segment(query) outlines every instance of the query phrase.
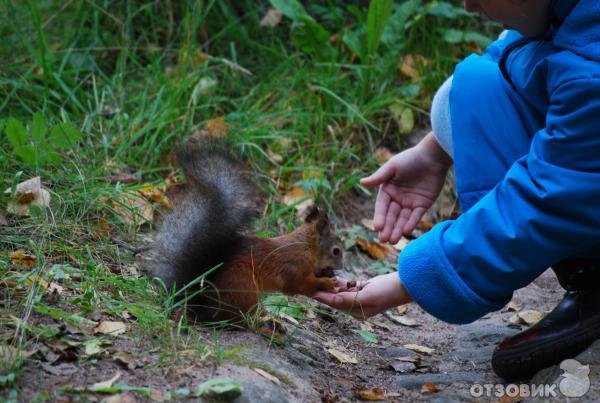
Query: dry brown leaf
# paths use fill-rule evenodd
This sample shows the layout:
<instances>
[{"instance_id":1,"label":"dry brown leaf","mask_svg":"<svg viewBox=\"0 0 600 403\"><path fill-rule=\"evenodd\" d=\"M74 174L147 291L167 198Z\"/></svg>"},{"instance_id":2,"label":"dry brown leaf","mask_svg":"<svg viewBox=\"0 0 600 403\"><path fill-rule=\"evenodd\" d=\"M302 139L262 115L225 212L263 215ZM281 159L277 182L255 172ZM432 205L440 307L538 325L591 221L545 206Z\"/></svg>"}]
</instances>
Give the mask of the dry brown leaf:
<instances>
[{"instance_id":1,"label":"dry brown leaf","mask_svg":"<svg viewBox=\"0 0 600 403\"><path fill-rule=\"evenodd\" d=\"M12 263L16 265L23 265L33 267L36 265L36 256L26 253L23 249L19 249L9 253L9 256Z\"/></svg>"},{"instance_id":2,"label":"dry brown leaf","mask_svg":"<svg viewBox=\"0 0 600 403\"><path fill-rule=\"evenodd\" d=\"M279 25L282 19L283 14L278 10L274 8L269 8L263 18L261 19L260 23L260 27L273 28Z\"/></svg>"},{"instance_id":3,"label":"dry brown leaf","mask_svg":"<svg viewBox=\"0 0 600 403\"><path fill-rule=\"evenodd\" d=\"M358 362L356 358L348 354L337 349L335 349L330 347L324 349L328 352L341 363L344 363L357 364Z\"/></svg>"},{"instance_id":4,"label":"dry brown leaf","mask_svg":"<svg viewBox=\"0 0 600 403\"><path fill-rule=\"evenodd\" d=\"M51 281L49 285L46 292L52 294L62 295L64 291L64 287L61 286L61 285L54 281Z\"/></svg>"},{"instance_id":5,"label":"dry brown leaf","mask_svg":"<svg viewBox=\"0 0 600 403\"><path fill-rule=\"evenodd\" d=\"M414 351L418 353L429 354L431 354L436 351L432 348L420 345L414 344L405 344L404 347L410 350Z\"/></svg>"},{"instance_id":6,"label":"dry brown leaf","mask_svg":"<svg viewBox=\"0 0 600 403\"><path fill-rule=\"evenodd\" d=\"M539 311L533 310L525 310L518 312L511 316L508 321L511 323L522 325L520 324L531 326L535 324L541 320L545 315L545 314Z\"/></svg>"},{"instance_id":7,"label":"dry brown leaf","mask_svg":"<svg viewBox=\"0 0 600 403\"><path fill-rule=\"evenodd\" d=\"M512 311L515 312L519 311L522 309L522 305L519 304L513 301L510 301L505 307L503 311L506 312Z\"/></svg>"},{"instance_id":8,"label":"dry brown leaf","mask_svg":"<svg viewBox=\"0 0 600 403\"><path fill-rule=\"evenodd\" d=\"M127 326L124 322L116 321L103 321L94 329L94 333L98 333L114 335L122 334L127 330Z\"/></svg>"},{"instance_id":9,"label":"dry brown leaf","mask_svg":"<svg viewBox=\"0 0 600 403\"><path fill-rule=\"evenodd\" d=\"M384 315L393 322L397 324L409 327L416 327L421 325L414 319L405 315L395 315L391 312L387 310Z\"/></svg>"},{"instance_id":10,"label":"dry brown leaf","mask_svg":"<svg viewBox=\"0 0 600 403\"><path fill-rule=\"evenodd\" d=\"M162 205L167 208L172 208L172 204L162 190L161 190L152 184L148 183L144 183L138 191L143 197L152 202L158 203Z\"/></svg>"},{"instance_id":11,"label":"dry brown leaf","mask_svg":"<svg viewBox=\"0 0 600 403\"><path fill-rule=\"evenodd\" d=\"M366 219L361 219L360 223L367 229L371 231L375 231L373 219L368 219L364 218Z\"/></svg>"},{"instance_id":12,"label":"dry brown leaf","mask_svg":"<svg viewBox=\"0 0 600 403\"><path fill-rule=\"evenodd\" d=\"M45 208L49 207L51 197L49 192L45 189L41 187L41 177L35 177L17 185L14 199L10 199L7 204L6 210L8 214L10 214L22 217L26 217L30 215L31 206L36 206L40 208ZM4 193L9 195L12 194L12 188L7 188Z\"/></svg>"},{"instance_id":13,"label":"dry brown leaf","mask_svg":"<svg viewBox=\"0 0 600 403\"><path fill-rule=\"evenodd\" d=\"M436 393L441 391L441 388L435 384L433 383L424 383L421 388L421 393L426 393L424 394L431 393Z\"/></svg>"},{"instance_id":14,"label":"dry brown leaf","mask_svg":"<svg viewBox=\"0 0 600 403\"><path fill-rule=\"evenodd\" d=\"M375 156L375 160L380 162L384 162L392 158L394 155L390 150L384 147L378 147L376 150Z\"/></svg>"},{"instance_id":15,"label":"dry brown leaf","mask_svg":"<svg viewBox=\"0 0 600 403\"><path fill-rule=\"evenodd\" d=\"M283 161L283 157L279 154L275 153L269 148L267 148L266 151L267 154L270 159L274 162L278 164L281 164Z\"/></svg>"},{"instance_id":16,"label":"dry brown leaf","mask_svg":"<svg viewBox=\"0 0 600 403\"><path fill-rule=\"evenodd\" d=\"M404 315L407 311L407 305L401 305L396 308L396 310L398 315Z\"/></svg>"},{"instance_id":17,"label":"dry brown leaf","mask_svg":"<svg viewBox=\"0 0 600 403\"><path fill-rule=\"evenodd\" d=\"M115 382L121 377L121 372L122 371L118 370L117 371L113 377L105 381L100 382L96 383L92 386L92 390L94 388L99 389L108 388L112 387Z\"/></svg>"},{"instance_id":18,"label":"dry brown leaf","mask_svg":"<svg viewBox=\"0 0 600 403\"><path fill-rule=\"evenodd\" d=\"M418 226L423 232L427 232L435 225L433 222L429 221L423 221L419 222Z\"/></svg>"},{"instance_id":19,"label":"dry brown leaf","mask_svg":"<svg viewBox=\"0 0 600 403\"><path fill-rule=\"evenodd\" d=\"M229 126L223 117L218 117L208 120L203 128L205 132L209 137L218 138L224 137L229 131Z\"/></svg>"},{"instance_id":20,"label":"dry brown leaf","mask_svg":"<svg viewBox=\"0 0 600 403\"><path fill-rule=\"evenodd\" d=\"M278 385L281 385L281 381L275 376L262 369L258 368L252 368L253 370L266 379L273 382Z\"/></svg>"},{"instance_id":21,"label":"dry brown leaf","mask_svg":"<svg viewBox=\"0 0 600 403\"><path fill-rule=\"evenodd\" d=\"M154 217L153 209L151 203L139 194L135 193L123 193L111 202L115 211L121 220L125 223L132 226L139 226L153 221Z\"/></svg>"},{"instance_id":22,"label":"dry brown leaf","mask_svg":"<svg viewBox=\"0 0 600 403\"><path fill-rule=\"evenodd\" d=\"M370 242L361 238L356 238L355 242L362 250L366 252L372 257L379 260L384 260L387 254L394 250L390 247L375 241Z\"/></svg>"},{"instance_id":23,"label":"dry brown leaf","mask_svg":"<svg viewBox=\"0 0 600 403\"><path fill-rule=\"evenodd\" d=\"M358 391L358 395L359 399L367 401L381 401L387 399L387 394L385 389L378 387L372 387L374 388Z\"/></svg>"}]
</instances>

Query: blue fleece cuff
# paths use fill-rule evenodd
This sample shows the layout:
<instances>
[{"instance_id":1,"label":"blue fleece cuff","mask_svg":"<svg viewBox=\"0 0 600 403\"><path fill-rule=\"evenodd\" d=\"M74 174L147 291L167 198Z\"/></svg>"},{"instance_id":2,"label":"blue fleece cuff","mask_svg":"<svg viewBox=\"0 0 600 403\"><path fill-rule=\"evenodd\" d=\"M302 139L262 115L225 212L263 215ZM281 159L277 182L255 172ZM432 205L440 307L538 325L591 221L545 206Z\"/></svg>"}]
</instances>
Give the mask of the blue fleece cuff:
<instances>
[{"instance_id":1,"label":"blue fleece cuff","mask_svg":"<svg viewBox=\"0 0 600 403\"><path fill-rule=\"evenodd\" d=\"M435 226L427 233L409 244L400 255L398 265L399 275L402 283L414 301L430 314L446 322L460 324L469 323L481 317L487 313L502 308L508 301L501 302L489 301L482 298L469 288L456 272L445 254L441 241L444 231L451 225L453 221L446 221Z\"/></svg>"}]
</instances>

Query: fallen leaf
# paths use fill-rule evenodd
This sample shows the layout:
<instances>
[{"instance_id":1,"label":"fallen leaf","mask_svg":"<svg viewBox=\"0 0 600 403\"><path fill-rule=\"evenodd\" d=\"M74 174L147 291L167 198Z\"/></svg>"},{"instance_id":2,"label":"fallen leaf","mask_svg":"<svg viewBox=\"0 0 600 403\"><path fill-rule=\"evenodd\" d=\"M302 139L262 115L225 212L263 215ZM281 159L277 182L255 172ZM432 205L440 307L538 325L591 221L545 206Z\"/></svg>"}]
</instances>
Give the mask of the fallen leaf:
<instances>
[{"instance_id":1,"label":"fallen leaf","mask_svg":"<svg viewBox=\"0 0 600 403\"><path fill-rule=\"evenodd\" d=\"M113 385L121 376L121 371L117 370L114 376L108 380L96 383L89 388L90 390L99 389L109 388L113 386Z\"/></svg>"},{"instance_id":2,"label":"fallen leaf","mask_svg":"<svg viewBox=\"0 0 600 403\"><path fill-rule=\"evenodd\" d=\"M269 158L274 162L278 164L281 164L283 161L283 157L279 154L275 153L269 148L267 148L266 152Z\"/></svg>"},{"instance_id":3,"label":"fallen leaf","mask_svg":"<svg viewBox=\"0 0 600 403\"><path fill-rule=\"evenodd\" d=\"M378 387L372 387L374 388L359 391L358 394L359 399L367 401L381 401L387 399L387 394L385 389Z\"/></svg>"},{"instance_id":4,"label":"fallen leaf","mask_svg":"<svg viewBox=\"0 0 600 403\"><path fill-rule=\"evenodd\" d=\"M368 343L377 344L378 340L377 336L373 333L367 330L361 330L356 329L352 331L359 335L364 340Z\"/></svg>"},{"instance_id":5,"label":"fallen leaf","mask_svg":"<svg viewBox=\"0 0 600 403\"><path fill-rule=\"evenodd\" d=\"M101 342L99 339L93 338L89 339L84 342L84 353L85 355L90 357L98 355L102 353Z\"/></svg>"},{"instance_id":6,"label":"fallen leaf","mask_svg":"<svg viewBox=\"0 0 600 403\"><path fill-rule=\"evenodd\" d=\"M243 393L243 385L237 380L230 378L217 378L204 382L203 384L199 385L197 394L199 397L216 398L232 401Z\"/></svg>"},{"instance_id":7,"label":"fallen leaf","mask_svg":"<svg viewBox=\"0 0 600 403\"><path fill-rule=\"evenodd\" d=\"M260 24L261 27L269 28L273 28L280 24L283 14L278 10L274 8L269 8L263 18L261 19Z\"/></svg>"},{"instance_id":8,"label":"fallen leaf","mask_svg":"<svg viewBox=\"0 0 600 403\"><path fill-rule=\"evenodd\" d=\"M209 137L216 138L220 138L225 136L229 131L229 126L223 117L219 117L208 120L204 126L204 130Z\"/></svg>"},{"instance_id":9,"label":"fallen leaf","mask_svg":"<svg viewBox=\"0 0 600 403\"><path fill-rule=\"evenodd\" d=\"M375 231L373 219L361 219L361 224L367 229L371 231Z\"/></svg>"},{"instance_id":10,"label":"fallen leaf","mask_svg":"<svg viewBox=\"0 0 600 403\"><path fill-rule=\"evenodd\" d=\"M396 310L397 314L402 315L404 315L407 311L407 305L405 304L406 305L401 305L397 307L396 306Z\"/></svg>"},{"instance_id":11,"label":"fallen leaf","mask_svg":"<svg viewBox=\"0 0 600 403\"><path fill-rule=\"evenodd\" d=\"M372 257L379 260L384 260L387 254L394 250L390 247L375 241L370 242L364 239L360 238L355 238L355 242L362 250L366 252Z\"/></svg>"},{"instance_id":12,"label":"fallen leaf","mask_svg":"<svg viewBox=\"0 0 600 403\"><path fill-rule=\"evenodd\" d=\"M395 372L402 373L407 373L411 372L416 369L416 365L415 365L414 361L400 360L398 360L393 362L389 365L394 369Z\"/></svg>"},{"instance_id":13,"label":"fallen leaf","mask_svg":"<svg viewBox=\"0 0 600 403\"><path fill-rule=\"evenodd\" d=\"M440 389L436 384L432 383L424 383L421 388L421 393L426 393L424 394L432 393L436 393L441 391L441 387Z\"/></svg>"},{"instance_id":14,"label":"fallen leaf","mask_svg":"<svg viewBox=\"0 0 600 403\"><path fill-rule=\"evenodd\" d=\"M408 107L403 103L397 101L388 108L397 124L399 128L400 134L408 134L413 130L414 126L414 113L412 109Z\"/></svg>"},{"instance_id":15,"label":"fallen leaf","mask_svg":"<svg viewBox=\"0 0 600 403\"><path fill-rule=\"evenodd\" d=\"M341 363L344 363L357 364L358 362L356 358L348 354L336 349L329 347L331 348L326 348L324 349L328 352Z\"/></svg>"},{"instance_id":16,"label":"fallen leaf","mask_svg":"<svg viewBox=\"0 0 600 403\"><path fill-rule=\"evenodd\" d=\"M26 280L26 284L29 286L33 286L34 284L38 284L41 288L46 289L49 287L49 283L43 278L36 274L32 274L28 276Z\"/></svg>"},{"instance_id":17,"label":"fallen leaf","mask_svg":"<svg viewBox=\"0 0 600 403\"><path fill-rule=\"evenodd\" d=\"M124 333L128 329L125 323L118 321L103 321L94 329L94 333L100 333L105 334L116 335Z\"/></svg>"},{"instance_id":18,"label":"fallen leaf","mask_svg":"<svg viewBox=\"0 0 600 403\"><path fill-rule=\"evenodd\" d=\"M126 224L136 227L146 223L152 222L154 219L154 214L152 206L150 202L144 198L138 193L122 193L115 198L112 202L115 211L121 220Z\"/></svg>"},{"instance_id":19,"label":"fallen leaf","mask_svg":"<svg viewBox=\"0 0 600 403\"><path fill-rule=\"evenodd\" d=\"M405 344L403 347L416 352L418 353L431 354L436 350L432 348L415 344Z\"/></svg>"},{"instance_id":20,"label":"fallen leaf","mask_svg":"<svg viewBox=\"0 0 600 403\"><path fill-rule=\"evenodd\" d=\"M392 245L393 248L399 251L402 251L409 243L411 241L404 237L402 237L396 244Z\"/></svg>"},{"instance_id":21,"label":"fallen leaf","mask_svg":"<svg viewBox=\"0 0 600 403\"><path fill-rule=\"evenodd\" d=\"M47 289L47 293L52 294L58 295L62 295L64 291L64 287L61 286L61 285L54 281L51 281Z\"/></svg>"},{"instance_id":22,"label":"fallen leaf","mask_svg":"<svg viewBox=\"0 0 600 403\"><path fill-rule=\"evenodd\" d=\"M512 311L516 312L521 310L523 306L515 302L511 301L505 307L503 311L506 312Z\"/></svg>"},{"instance_id":23,"label":"fallen leaf","mask_svg":"<svg viewBox=\"0 0 600 403\"><path fill-rule=\"evenodd\" d=\"M169 209L172 208L172 204L164 193L164 192L155 186L149 183L145 183L138 191L143 197L152 202L158 203Z\"/></svg>"},{"instance_id":24,"label":"fallen leaf","mask_svg":"<svg viewBox=\"0 0 600 403\"><path fill-rule=\"evenodd\" d=\"M33 267L36 265L36 256L26 253L23 249L19 249L9 253L9 256L12 263L16 265L23 265Z\"/></svg>"},{"instance_id":25,"label":"fallen leaf","mask_svg":"<svg viewBox=\"0 0 600 403\"><path fill-rule=\"evenodd\" d=\"M380 162L384 162L387 161L393 157L394 155L390 150L384 147L378 147L376 150L375 156L375 160Z\"/></svg>"},{"instance_id":26,"label":"fallen leaf","mask_svg":"<svg viewBox=\"0 0 600 403\"><path fill-rule=\"evenodd\" d=\"M403 326L414 327L420 326L420 324L414 319L410 317L403 315L395 315L389 311L388 311L384 313L384 317L385 316L393 322L395 323Z\"/></svg>"},{"instance_id":27,"label":"fallen leaf","mask_svg":"<svg viewBox=\"0 0 600 403\"><path fill-rule=\"evenodd\" d=\"M419 68L426 67L430 62L420 54L412 55L408 54L400 57L398 65L401 74L408 78L413 82L419 81L421 74Z\"/></svg>"},{"instance_id":28,"label":"fallen leaf","mask_svg":"<svg viewBox=\"0 0 600 403\"><path fill-rule=\"evenodd\" d=\"M435 225L433 222L429 221L420 221L418 225L418 226L423 232L427 232Z\"/></svg>"},{"instance_id":29,"label":"fallen leaf","mask_svg":"<svg viewBox=\"0 0 600 403\"><path fill-rule=\"evenodd\" d=\"M308 196L304 191L303 187L294 187L284 195L282 199L282 203L288 206L294 206L296 210L298 216L304 216L308 210L314 203L314 199Z\"/></svg>"},{"instance_id":30,"label":"fallen leaf","mask_svg":"<svg viewBox=\"0 0 600 403\"><path fill-rule=\"evenodd\" d=\"M518 312L511 316L508 321L511 323L522 325L520 324L531 326L535 324L541 320L545 315L545 314L539 311L533 310L525 310Z\"/></svg>"},{"instance_id":31,"label":"fallen leaf","mask_svg":"<svg viewBox=\"0 0 600 403\"><path fill-rule=\"evenodd\" d=\"M252 368L253 370L266 379L273 382L278 385L281 385L281 381L275 376L271 374L266 371L259 368Z\"/></svg>"},{"instance_id":32,"label":"fallen leaf","mask_svg":"<svg viewBox=\"0 0 600 403\"><path fill-rule=\"evenodd\" d=\"M31 213L31 207L35 206L42 209L49 207L51 199L50 193L45 189L41 187L41 177L36 177L20 183L16 186L14 198L10 199L7 204L6 211L10 214L22 217L28 217ZM8 188L3 192L6 194L12 195L12 188Z\"/></svg>"}]
</instances>

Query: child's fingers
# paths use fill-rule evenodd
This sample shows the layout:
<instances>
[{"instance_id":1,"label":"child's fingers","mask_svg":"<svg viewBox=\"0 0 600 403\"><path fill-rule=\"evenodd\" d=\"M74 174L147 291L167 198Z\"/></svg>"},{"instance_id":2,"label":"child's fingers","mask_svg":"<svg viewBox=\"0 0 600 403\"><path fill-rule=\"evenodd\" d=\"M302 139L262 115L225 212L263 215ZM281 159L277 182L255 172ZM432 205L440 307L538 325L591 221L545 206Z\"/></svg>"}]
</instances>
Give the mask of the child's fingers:
<instances>
[{"instance_id":1,"label":"child's fingers","mask_svg":"<svg viewBox=\"0 0 600 403\"><path fill-rule=\"evenodd\" d=\"M357 303L358 292L345 292L333 293L320 291L315 293L313 297L318 301L340 310L349 311L355 307Z\"/></svg>"},{"instance_id":2,"label":"child's fingers","mask_svg":"<svg viewBox=\"0 0 600 403\"><path fill-rule=\"evenodd\" d=\"M423 207L416 207L412 212L409 218L404 226L403 233L406 235L410 235L412 232L416 227L418 223L426 211L427 210Z\"/></svg>"},{"instance_id":3,"label":"child's fingers","mask_svg":"<svg viewBox=\"0 0 600 403\"><path fill-rule=\"evenodd\" d=\"M399 216L396 222L389 240L390 244L395 244L399 241L403 234L403 230L407 221L411 215L411 209L407 208L403 208L401 211Z\"/></svg>"},{"instance_id":4,"label":"child's fingers","mask_svg":"<svg viewBox=\"0 0 600 403\"><path fill-rule=\"evenodd\" d=\"M395 169L393 165L389 161L382 165L379 169L369 176L361 179L360 183L365 186L372 187L382 184L388 181L394 177L395 173Z\"/></svg>"},{"instance_id":5,"label":"child's fingers","mask_svg":"<svg viewBox=\"0 0 600 403\"><path fill-rule=\"evenodd\" d=\"M381 231L379 237L380 241L384 242L388 241L392 232L394 226L396 222L401 209L400 205L392 201L390 204L386 215L384 227Z\"/></svg>"},{"instance_id":6,"label":"child's fingers","mask_svg":"<svg viewBox=\"0 0 600 403\"><path fill-rule=\"evenodd\" d=\"M386 217L390 202L390 196L380 188L377 196L375 205L374 214L374 228L376 231L380 231L383 229Z\"/></svg>"}]
</instances>

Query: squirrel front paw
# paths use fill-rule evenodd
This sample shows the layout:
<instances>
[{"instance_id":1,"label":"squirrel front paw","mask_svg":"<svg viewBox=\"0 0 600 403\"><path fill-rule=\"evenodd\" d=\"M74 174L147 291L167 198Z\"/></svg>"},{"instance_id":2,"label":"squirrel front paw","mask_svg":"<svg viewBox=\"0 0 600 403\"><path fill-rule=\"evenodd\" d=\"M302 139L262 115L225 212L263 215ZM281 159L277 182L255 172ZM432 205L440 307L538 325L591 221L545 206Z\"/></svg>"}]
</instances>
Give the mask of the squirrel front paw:
<instances>
[{"instance_id":1,"label":"squirrel front paw","mask_svg":"<svg viewBox=\"0 0 600 403\"><path fill-rule=\"evenodd\" d=\"M334 291L339 287L342 285L338 279L334 277L328 277L326 278L319 278L318 281L318 285L317 290L324 291Z\"/></svg>"}]
</instances>

